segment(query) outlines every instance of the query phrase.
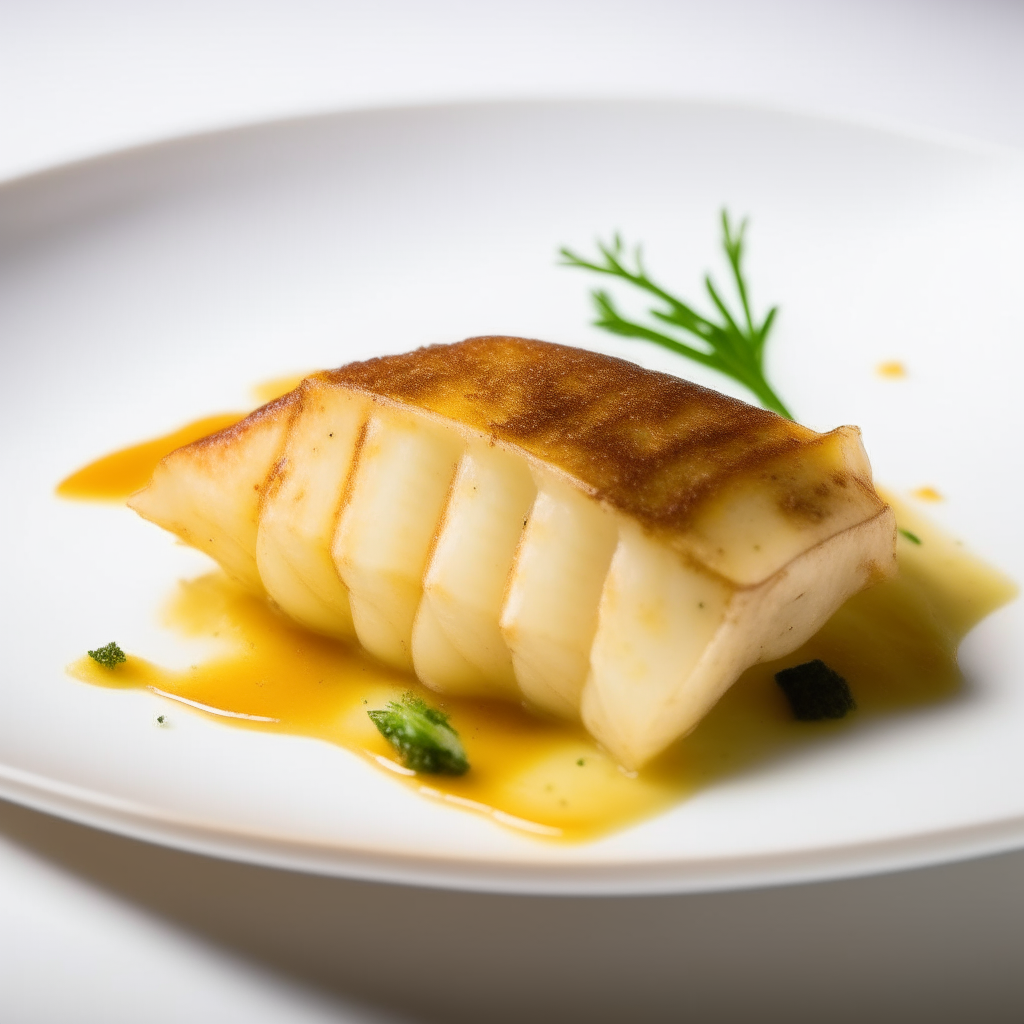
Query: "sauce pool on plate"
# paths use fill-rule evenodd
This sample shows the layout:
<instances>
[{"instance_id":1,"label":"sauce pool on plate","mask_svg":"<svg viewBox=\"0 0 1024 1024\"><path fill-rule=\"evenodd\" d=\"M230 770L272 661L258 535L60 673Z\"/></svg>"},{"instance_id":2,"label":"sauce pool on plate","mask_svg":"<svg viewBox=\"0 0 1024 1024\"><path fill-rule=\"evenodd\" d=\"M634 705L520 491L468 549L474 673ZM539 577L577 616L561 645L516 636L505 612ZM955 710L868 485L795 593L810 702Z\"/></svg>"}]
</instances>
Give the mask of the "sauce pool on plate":
<instances>
[{"instance_id":1,"label":"sauce pool on plate","mask_svg":"<svg viewBox=\"0 0 1024 1024\"><path fill-rule=\"evenodd\" d=\"M219 572L180 584L166 605L166 624L184 636L217 638L221 652L183 672L167 670L135 655L111 670L85 656L68 668L74 677L94 685L149 689L180 708L237 727L305 736L344 747L429 797L475 811L532 834L570 841L586 840L656 813L717 780L881 714L903 711L952 696L963 682L955 654L962 637L981 619L1014 596L1016 587L923 519L888 496L900 521L899 576L852 597L809 642L783 659L748 669L697 728L638 773L627 773L597 747L580 725L541 718L509 702L442 697L354 648L308 632ZM462 739L472 769L464 776L418 775L403 767L366 713L410 691L445 711ZM114 453L71 475L56 491L68 499L121 500L146 483L155 464L169 451L239 419L240 413L202 419L166 436ZM797 722L773 676L782 668L820 659L848 681L858 708L841 721ZM293 378L265 386L261 399L291 389Z\"/></svg>"}]
</instances>

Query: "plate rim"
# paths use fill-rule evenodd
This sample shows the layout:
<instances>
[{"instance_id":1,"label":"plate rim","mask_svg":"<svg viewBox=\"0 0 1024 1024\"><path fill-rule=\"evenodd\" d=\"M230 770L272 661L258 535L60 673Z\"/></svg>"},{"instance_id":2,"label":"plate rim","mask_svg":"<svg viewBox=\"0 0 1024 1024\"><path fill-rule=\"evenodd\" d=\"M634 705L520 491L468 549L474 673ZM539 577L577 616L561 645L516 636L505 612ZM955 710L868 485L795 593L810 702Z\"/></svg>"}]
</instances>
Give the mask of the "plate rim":
<instances>
[{"instance_id":1,"label":"plate rim","mask_svg":"<svg viewBox=\"0 0 1024 1024\"><path fill-rule=\"evenodd\" d=\"M796 852L672 859L558 863L499 858L458 858L444 855L360 849L326 841L291 839L257 831L218 829L210 824L169 813L159 814L131 802L0 764L0 797L30 809L134 840L223 860L329 877L467 892L549 896L649 896L724 892L850 879L981 858L1014 851L1024 846L1024 815L870 841L813 847Z\"/></svg>"},{"instance_id":2,"label":"plate rim","mask_svg":"<svg viewBox=\"0 0 1024 1024\"><path fill-rule=\"evenodd\" d=\"M780 117L809 124L846 128L963 153L1004 158L1024 165L1024 147L975 138L964 134L877 119L839 114L832 115L785 106L711 97L664 97L614 96L608 96L526 98L502 97L418 103L414 102L358 105L243 121L178 133L88 154L0 178L0 203L8 189L85 171L125 159L155 155L164 150L272 129L370 117L498 109L547 109L555 107L593 108L610 106L669 107Z\"/></svg>"}]
</instances>

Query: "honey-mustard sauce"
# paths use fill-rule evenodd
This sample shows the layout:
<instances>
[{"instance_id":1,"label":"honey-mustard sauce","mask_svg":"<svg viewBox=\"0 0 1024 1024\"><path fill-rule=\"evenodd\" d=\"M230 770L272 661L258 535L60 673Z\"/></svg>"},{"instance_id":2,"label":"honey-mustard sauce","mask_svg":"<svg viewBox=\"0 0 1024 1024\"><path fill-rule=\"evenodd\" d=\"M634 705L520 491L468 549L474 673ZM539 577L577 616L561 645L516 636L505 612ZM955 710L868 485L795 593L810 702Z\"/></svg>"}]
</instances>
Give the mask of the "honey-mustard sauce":
<instances>
[{"instance_id":1,"label":"honey-mustard sauce","mask_svg":"<svg viewBox=\"0 0 1024 1024\"><path fill-rule=\"evenodd\" d=\"M972 626L1016 595L1016 586L906 505L887 495L900 523L899 576L852 597L811 640L785 658L748 669L697 728L638 773L626 773L591 740L580 725L543 719L512 703L443 697L421 686L412 676L387 668L355 648L305 631L276 610L264 597L249 592L219 572L179 584L165 609L166 625L184 636L216 638L221 652L186 671L170 671L133 654L112 670L85 656L68 667L74 678L100 686L149 689L167 699L169 721L177 708L238 727L305 736L345 747L430 797L471 809L535 834L572 841L586 840L660 811L710 783L883 714L905 711L950 697L962 683L956 648ZM411 691L444 710L462 738L471 767L465 776L417 775L403 768L366 713ZM71 475L57 490L64 497L119 500L145 484L161 456L240 417L232 414L204 419L166 436L110 455ZM781 668L821 658L848 681L858 708L841 721L797 722L773 676ZM274 397L272 384L259 397ZM283 392L295 381L278 382Z\"/></svg>"},{"instance_id":2,"label":"honey-mustard sauce","mask_svg":"<svg viewBox=\"0 0 1024 1024\"><path fill-rule=\"evenodd\" d=\"M165 435L119 450L92 462L68 476L57 485L56 495L69 499L119 503L148 483L157 464L168 454L178 448L226 428L244 417L246 412L217 414L199 419ZM292 375L263 382L252 388L253 397L262 405L294 389L306 375Z\"/></svg>"}]
</instances>

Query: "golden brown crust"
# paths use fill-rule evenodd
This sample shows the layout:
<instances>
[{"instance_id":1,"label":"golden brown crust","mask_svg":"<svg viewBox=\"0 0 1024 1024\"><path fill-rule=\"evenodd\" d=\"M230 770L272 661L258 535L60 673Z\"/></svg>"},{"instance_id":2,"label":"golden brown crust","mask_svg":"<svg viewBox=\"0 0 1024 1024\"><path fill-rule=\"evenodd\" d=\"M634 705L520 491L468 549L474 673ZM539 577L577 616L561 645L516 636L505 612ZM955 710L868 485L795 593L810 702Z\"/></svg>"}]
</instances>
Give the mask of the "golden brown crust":
<instances>
[{"instance_id":1,"label":"golden brown crust","mask_svg":"<svg viewBox=\"0 0 1024 1024\"><path fill-rule=\"evenodd\" d=\"M592 490L594 496L651 527L674 531L686 527L697 509L731 480L756 474L781 458L791 459L818 447L825 437L777 415L675 377L591 351L532 340L497 336L478 338L355 363L318 375L321 380L430 411L484 432L570 474Z\"/></svg>"},{"instance_id":2,"label":"golden brown crust","mask_svg":"<svg viewBox=\"0 0 1024 1024\"><path fill-rule=\"evenodd\" d=\"M280 414L293 414L298 408L301 400L302 388L300 387L279 397L255 410L237 422L215 433L199 439L175 451L199 455L206 448L210 448L211 452L220 450L242 440L251 430L264 424L266 420L275 418Z\"/></svg>"},{"instance_id":3,"label":"golden brown crust","mask_svg":"<svg viewBox=\"0 0 1024 1024\"><path fill-rule=\"evenodd\" d=\"M591 351L527 339L493 335L376 358L313 375L293 391L265 405L231 427L178 450L200 459L232 449L269 421L294 415L315 387L341 387L397 404L421 409L484 434L567 474L591 495L655 531L681 535L707 510L718 516L722 506L752 484L769 496L776 510L791 521L811 527L834 519L845 506L884 507L872 486L870 472L854 428L842 427L823 435L779 416L682 379ZM862 461L858 467L848 461L855 447Z\"/></svg>"}]
</instances>

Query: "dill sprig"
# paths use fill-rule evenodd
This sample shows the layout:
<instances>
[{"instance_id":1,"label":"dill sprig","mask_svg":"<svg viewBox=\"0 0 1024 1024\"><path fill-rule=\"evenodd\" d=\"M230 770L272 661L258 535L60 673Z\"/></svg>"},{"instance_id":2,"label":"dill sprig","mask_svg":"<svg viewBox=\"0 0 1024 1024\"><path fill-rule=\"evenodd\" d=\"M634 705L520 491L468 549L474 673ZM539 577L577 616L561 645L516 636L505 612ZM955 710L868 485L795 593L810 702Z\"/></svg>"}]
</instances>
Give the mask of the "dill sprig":
<instances>
[{"instance_id":1,"label":"dill sprig","mask_svg":"<svg viewBox=\"0 0 1024 1024\"><path fill-rule=\"evenodd\" d=\"M704 284L722 322L717 323L695 311L692 306L668 292L652 279L645 267L640 245L633 250L632 269L621 237L617 232L611 244L598 242L601 261L586 260L564 246L560 251L564 265L581 268L623 280L653 296L664 305L660 308L648 308L648 314L659 322L650 327L627 319L617 309L609 292L599 288L591 293L598 315L594 325L619 336L647 340L728 376L752 392L764 406L789 419L793 417L767 380L763 366L765 345L777 312L777 306L771 308L759 325L751 313L749 293L742 268L747 218L733 231L727 210L721 212L722 244L729 264L742 311L738 314L730 310L710 275L705 275ZM666 328L699 339L705 347L698 348L666 333Z\"/></svg>"}]
</instances>

